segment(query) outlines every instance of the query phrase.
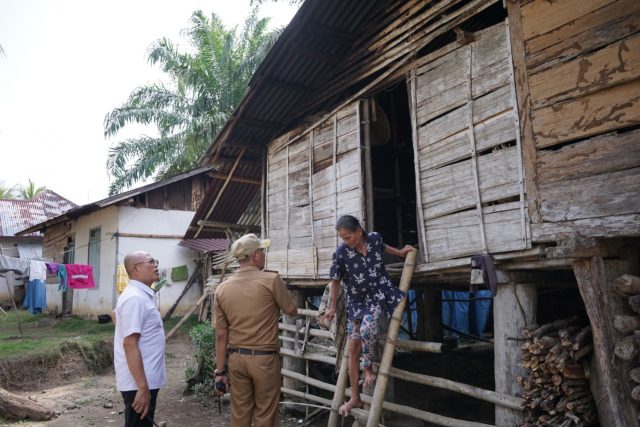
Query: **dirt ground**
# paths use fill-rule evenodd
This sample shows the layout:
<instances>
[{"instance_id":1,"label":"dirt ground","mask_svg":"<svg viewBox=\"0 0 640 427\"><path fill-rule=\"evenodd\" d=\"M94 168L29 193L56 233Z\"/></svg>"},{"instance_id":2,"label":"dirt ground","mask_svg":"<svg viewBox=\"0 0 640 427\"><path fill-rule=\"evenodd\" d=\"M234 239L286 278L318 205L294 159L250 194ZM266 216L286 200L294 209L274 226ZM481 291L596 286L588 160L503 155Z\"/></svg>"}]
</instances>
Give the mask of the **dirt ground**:
<instances>
[{"instance_id":1,"label":"dirt ground","mask_svg":"<svg viewBox=\"0 0 640 427\"><path fill-rule=\"evenodd\" d=\"M113 371L104 375L79 378L77 382L57 387L53 386L27 392L17 392L21 396L30 398L60 413L58 417L46 422L26 422L4 423L0 420L0 425L13 426L48 427L121 426L123 422L122 414L123 406L120 394L116 391ZM217 401L206 406L202 404L193 396L183 396L185 369L190 362L194 351L188 337L184 335L177 335L170 340L167 347L167 363L168 385L159 392L155 421L159 423L164 421L168 427L230 426L228 401L222 402L222 414L219 415ZM305 423L303 419L285 415L282 419L282 426L299 426Z\"/></svg>"}]
</instances>

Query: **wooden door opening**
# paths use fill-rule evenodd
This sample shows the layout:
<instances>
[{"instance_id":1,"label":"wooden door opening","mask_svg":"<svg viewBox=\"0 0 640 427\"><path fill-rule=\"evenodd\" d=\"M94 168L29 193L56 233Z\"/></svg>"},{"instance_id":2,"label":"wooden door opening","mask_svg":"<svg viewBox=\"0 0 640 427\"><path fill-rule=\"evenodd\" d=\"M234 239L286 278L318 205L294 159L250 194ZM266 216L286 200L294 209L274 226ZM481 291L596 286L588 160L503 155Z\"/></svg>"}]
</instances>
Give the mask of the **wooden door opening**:
<instances>
[{"instance_id":1,"label":"wooden door opening","mask_svg":"<svg viewBox=\"0 0 640 427\"><path fill-rule=\"evenodd\" d=\"M370 125L369 140L371 148L371 172L373 208L372 229L380 233L387 244L398 247L408 244L418 245L415 184L414 157L407 85L401 82L375 95L370 101Z\"/></svg>"}]
</instances>

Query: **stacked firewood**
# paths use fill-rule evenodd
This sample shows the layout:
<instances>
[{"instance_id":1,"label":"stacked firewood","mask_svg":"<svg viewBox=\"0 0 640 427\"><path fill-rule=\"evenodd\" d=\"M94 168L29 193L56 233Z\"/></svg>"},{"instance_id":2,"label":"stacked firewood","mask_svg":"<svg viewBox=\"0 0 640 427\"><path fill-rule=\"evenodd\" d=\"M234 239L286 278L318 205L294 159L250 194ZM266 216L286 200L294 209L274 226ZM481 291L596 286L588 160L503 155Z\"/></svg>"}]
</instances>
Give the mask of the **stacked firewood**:
<instances>
[{"instance_id":1,"label":"stacked firewood","mask_svg":"<svg viewBox=\"0 0 640 427\"><path fill-rule=\"evenodd\" d=\"M631 397L636 401L640 401L640 371L640 367L637 367L640 350L640 316L634 315L619 314L614 317L614 327L625 336L617 341L615 347L615 355L624 366L629 369L629 376L636 386L632 388ZM625 274L616 279L615 284L617 290L626 297L630 308L636 313L640 313L640 278L636 276Z\"/></svg>"},{"instance_id":2,"label":"stacked firewood","mask_svg":"<svg viewBox=\"0 0 640 427\"><path fill-rule=\"evenodd\" d=\"M597 422L597 411L589 385L588 357L593 350L591 327L581 322L576 316L540 326L531 325L524 330L525 341L521 348L521 366L527 370L528 376L518 378L519 384L524 388L525 410L527 415L524 426L561 426L566 427L575 425L586 426Z\"/></svg>"}]
</instances>

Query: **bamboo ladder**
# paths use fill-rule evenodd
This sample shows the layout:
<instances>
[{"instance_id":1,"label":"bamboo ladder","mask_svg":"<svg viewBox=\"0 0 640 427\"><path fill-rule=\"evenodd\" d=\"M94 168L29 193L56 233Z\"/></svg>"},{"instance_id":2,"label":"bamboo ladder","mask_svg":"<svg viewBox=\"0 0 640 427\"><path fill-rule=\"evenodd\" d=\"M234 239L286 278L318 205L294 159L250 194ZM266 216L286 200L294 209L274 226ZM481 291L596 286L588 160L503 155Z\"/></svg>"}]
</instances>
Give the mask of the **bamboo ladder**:
<instances>
[{"instance_id":1,"label":"bamboo ladder","mask_svg":"<svg viewBox=\"0 0 640 427\"><path fill-rule=\"evenodd\" d=\"M355 425L377 426L383 410L408 416L442 426L481 427L491 427L486 424L452 418L394 403L383 401L389 376L410 382L448 390L476 398L497 405L516 410L522 410L523 399L438 377L418 374L392 367L391 363L396 348L411 351L442 353L442 343L401 340L397 339L406 300L405 298L394 311L386 339L379 342L385 346L380 364L374 364L378 377L372 397L361 393L362 402L371 406L369 410L353 408L349 413L357 419ZM338 427L340 420L338 408L351 393L347 387L348 343L343 348L342 360L336 385L321 381L303 374L285 369L281 371L283 376L294 379L301 383L335 394L331 400L301 390L281 387L282 393L319 404L330 410L329 427ZM282 341L296 344L294 349L281 348L281 354L285 357L301 358L307 361L314 361L336 366L337 358L341 356L335 347L322 345L306 341L311 337L332 338L329 331L306 327L306 321L298 324L279 323L279 329L284 333L296 333L295 337L279 336ZM416 251L411 251L407 256L399 288L405 292L409 289L416 261ZM316 317L319 311L299 308L299 315ZM295 351L300 344L304 351Z\"/></svg>"}]
</instances>

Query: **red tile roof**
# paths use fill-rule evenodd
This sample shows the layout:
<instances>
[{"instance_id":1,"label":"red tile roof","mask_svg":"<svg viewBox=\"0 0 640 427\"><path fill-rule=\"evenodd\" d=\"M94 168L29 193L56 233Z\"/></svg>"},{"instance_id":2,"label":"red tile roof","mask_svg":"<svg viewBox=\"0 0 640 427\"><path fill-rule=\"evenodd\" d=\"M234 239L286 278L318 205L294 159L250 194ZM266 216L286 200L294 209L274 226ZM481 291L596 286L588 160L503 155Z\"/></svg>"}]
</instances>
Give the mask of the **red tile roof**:
<instances>
[{"instance_id":1,"label":"red tile roof","mask_svg":"<svg viewBox=\"0 0 640 427\"><path fill-rule=\"evenodd\" d=\"M77 207L77 205L56 193L47 189L31 200L4 199L0 199L0 237L7 236L14 236L17 232L25 229L54 217L58 216L73 208ZM38 236L42 234L38 233L29 234L29 236Z\"/></svg>"}]
</instances>

